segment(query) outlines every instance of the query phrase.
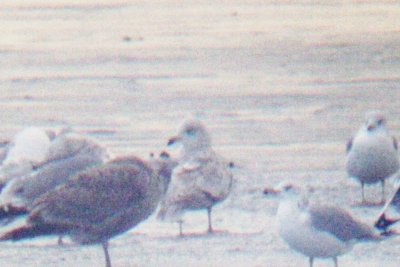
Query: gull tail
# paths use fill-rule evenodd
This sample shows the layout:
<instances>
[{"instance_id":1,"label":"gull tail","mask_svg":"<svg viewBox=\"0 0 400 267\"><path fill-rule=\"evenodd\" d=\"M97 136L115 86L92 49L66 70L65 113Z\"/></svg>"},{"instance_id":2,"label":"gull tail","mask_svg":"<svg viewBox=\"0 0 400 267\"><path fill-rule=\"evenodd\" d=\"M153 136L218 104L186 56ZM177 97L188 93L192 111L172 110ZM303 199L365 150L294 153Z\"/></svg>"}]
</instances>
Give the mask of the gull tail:
<instances>
[{"instance_id":1,"label":"gull tail","mask_svg":"<svg viewBox=\"0 0 400 267\"><path fill-rule=\"evenodd\" d=\"M360 224L360 229L358 233L357 239L364 241L379 241L383 240L383 239L380 233L373 228L368 225L364 224L362 224L361 226Z\"/></svg>"},{"instance_id":2,"label":"gull tail","mask_svg":"<svg viewBox=\"0 0 400 267\"><path fill-rule=\"evenodd\" d=\"M34 238L40 236L46 235L50 235L65 234L67 229L63 227L58 226L46 225L31 225L33 226L27 225L29 226L23 226L7 232L1 236L0 237L0 241L18 241L20 240Z\"/></svg>"},{"instance_id":3,"label":"gull tail","mask_svg":"<svg viewBox=\"0 0 400 267\"><path fill-rule=\"evenodd\" d=\"M166 212L167 214L166 208L162 207L164 208L161 208L157 214L157 216L156 216L158 220L164 221L166 218Z\"/></svg>"},{"instance_id":4,"label":"gull tail","mask_svg":"<svg viewBox=\"0 0 400 267\"><path fill-rule=\"evenodd\" d=\"M173 205L169 206L162 205L158 213L157 214L157 219L163 221L170 221L170 222L178 220L181 216L182 211L181 213L180 209Z\"/></svg>"}]
</instances>

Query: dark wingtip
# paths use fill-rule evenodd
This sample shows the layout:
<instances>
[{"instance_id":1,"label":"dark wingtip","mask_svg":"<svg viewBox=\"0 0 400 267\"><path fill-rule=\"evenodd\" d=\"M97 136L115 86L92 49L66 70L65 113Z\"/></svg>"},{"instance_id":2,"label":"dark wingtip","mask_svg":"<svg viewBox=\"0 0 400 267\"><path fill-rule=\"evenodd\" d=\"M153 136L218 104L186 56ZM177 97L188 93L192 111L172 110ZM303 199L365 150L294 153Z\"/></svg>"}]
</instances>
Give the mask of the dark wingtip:
<instances>
[{"instance_id":1,"label":"dark wingtip","mask_svg":"<svg viewBox=\"0 0 400 267\"><path fill-rule=\"evenodd\" d=\"M400 219L390 219L386 218L385 214L382 214L379 218L374 225L374 227L378 229L384 233L388 231L388 227L394 224L400 220Z\"/></svg>"}]
</instances>

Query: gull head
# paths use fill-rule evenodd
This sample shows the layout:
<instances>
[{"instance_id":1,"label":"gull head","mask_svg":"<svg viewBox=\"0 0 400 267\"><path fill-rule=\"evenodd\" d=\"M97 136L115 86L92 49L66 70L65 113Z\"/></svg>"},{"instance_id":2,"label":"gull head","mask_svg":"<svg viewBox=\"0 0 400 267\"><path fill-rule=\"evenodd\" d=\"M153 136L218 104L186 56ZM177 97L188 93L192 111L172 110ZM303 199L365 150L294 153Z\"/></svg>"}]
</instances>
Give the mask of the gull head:
<instances>
[{"instance_id":1,"label":"gull head","mask_svg":"<svg viewBox=\"0 0 400 267\"><path fill-rule=\"evenodd\" d=\"M168 145L172 145L176 143L180 143L182 145L185 152L192 151L197 151L207 149L211 146L211 139L204 126L199 120L189 119L184 122L179 131L178 135L175 136L169 139Z\"/></svg>"},{"instance_id":2,"label":"gull head","mask_svg":"<svg viewBox=\"0 0 400 267\"><path fill-rule=\"evenodd\" d=\"M372 132L378 129L387 127L386 126L386 119L384 114L383 113L383 112L376 110L372 111L370 111L366 113L365 120L365 126L367 130L367 131Z\"/></svg>"},{"instance_id":3,"label":"gull head","mask_svg":"<svg viewBox=\"0 0 400 267\"><path fill-rule=\"evenodd\" d=\"M51 141L44 129L36 127L28 127L17 133L10 145L7 155L3 162L3 165L13 164L17 165L21 162L25 161L34 164L38 163L46 159L47 152L50 146Z\"/></svg>"}]
</instances>

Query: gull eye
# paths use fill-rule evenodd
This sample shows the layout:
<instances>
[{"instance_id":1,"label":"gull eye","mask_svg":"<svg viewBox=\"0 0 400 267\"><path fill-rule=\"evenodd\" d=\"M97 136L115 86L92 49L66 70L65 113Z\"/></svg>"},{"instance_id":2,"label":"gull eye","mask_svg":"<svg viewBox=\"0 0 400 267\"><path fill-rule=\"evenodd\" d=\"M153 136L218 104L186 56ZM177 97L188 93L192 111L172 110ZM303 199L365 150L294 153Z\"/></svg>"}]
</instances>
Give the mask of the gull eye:
<instances>
[{"instance_id":1,"label":"gull eye","mask_svg":"<svg viewBox=\"0 0 400 267\"><path fill-rule=\"evenodd\" d=\"M186 134L191 136L195 134L195 129L191 128L187 129L185 132Z\"/></svg>"},{"instance_id":2,"label":"gull eye","mask_svg":"<svg viewBox=\"0 0 400 267\"><path fill-rule=\"evenodd\" d=\"M379 119L377 122L377 125L381 125L385 122L384 121L383 119Z\"/></svg>"}]
</instances>

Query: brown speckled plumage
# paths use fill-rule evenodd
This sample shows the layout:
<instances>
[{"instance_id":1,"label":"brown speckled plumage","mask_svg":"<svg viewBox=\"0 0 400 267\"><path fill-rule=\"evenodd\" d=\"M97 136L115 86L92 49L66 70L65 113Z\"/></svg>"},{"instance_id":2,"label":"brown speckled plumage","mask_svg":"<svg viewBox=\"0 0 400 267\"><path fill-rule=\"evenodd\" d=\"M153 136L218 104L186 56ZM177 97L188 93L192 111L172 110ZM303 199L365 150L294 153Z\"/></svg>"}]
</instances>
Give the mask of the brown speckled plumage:
<instances>
[{"instance_id":1,"label":"brown speckled plumage","mask_svg":"<svg viewBox=\"0 0 400 267\"><path fill-rule=\"evenodd\" d=\"M124 157L99 166L93 167L79 173L65 184L58 187L42 196L35 201L28 219L27 225L7 233L0 238L2 240L16 240L50 234L69 234L74 241L83 244L102 243L107 257L107 240L128 230L149 217L155 210L165 190L165 180L170 178L159 176L159 169L154 169L151 164L134 157ZM167 163L160 160L158 166L162 167Z\"/></svg>"}]
</instances>

